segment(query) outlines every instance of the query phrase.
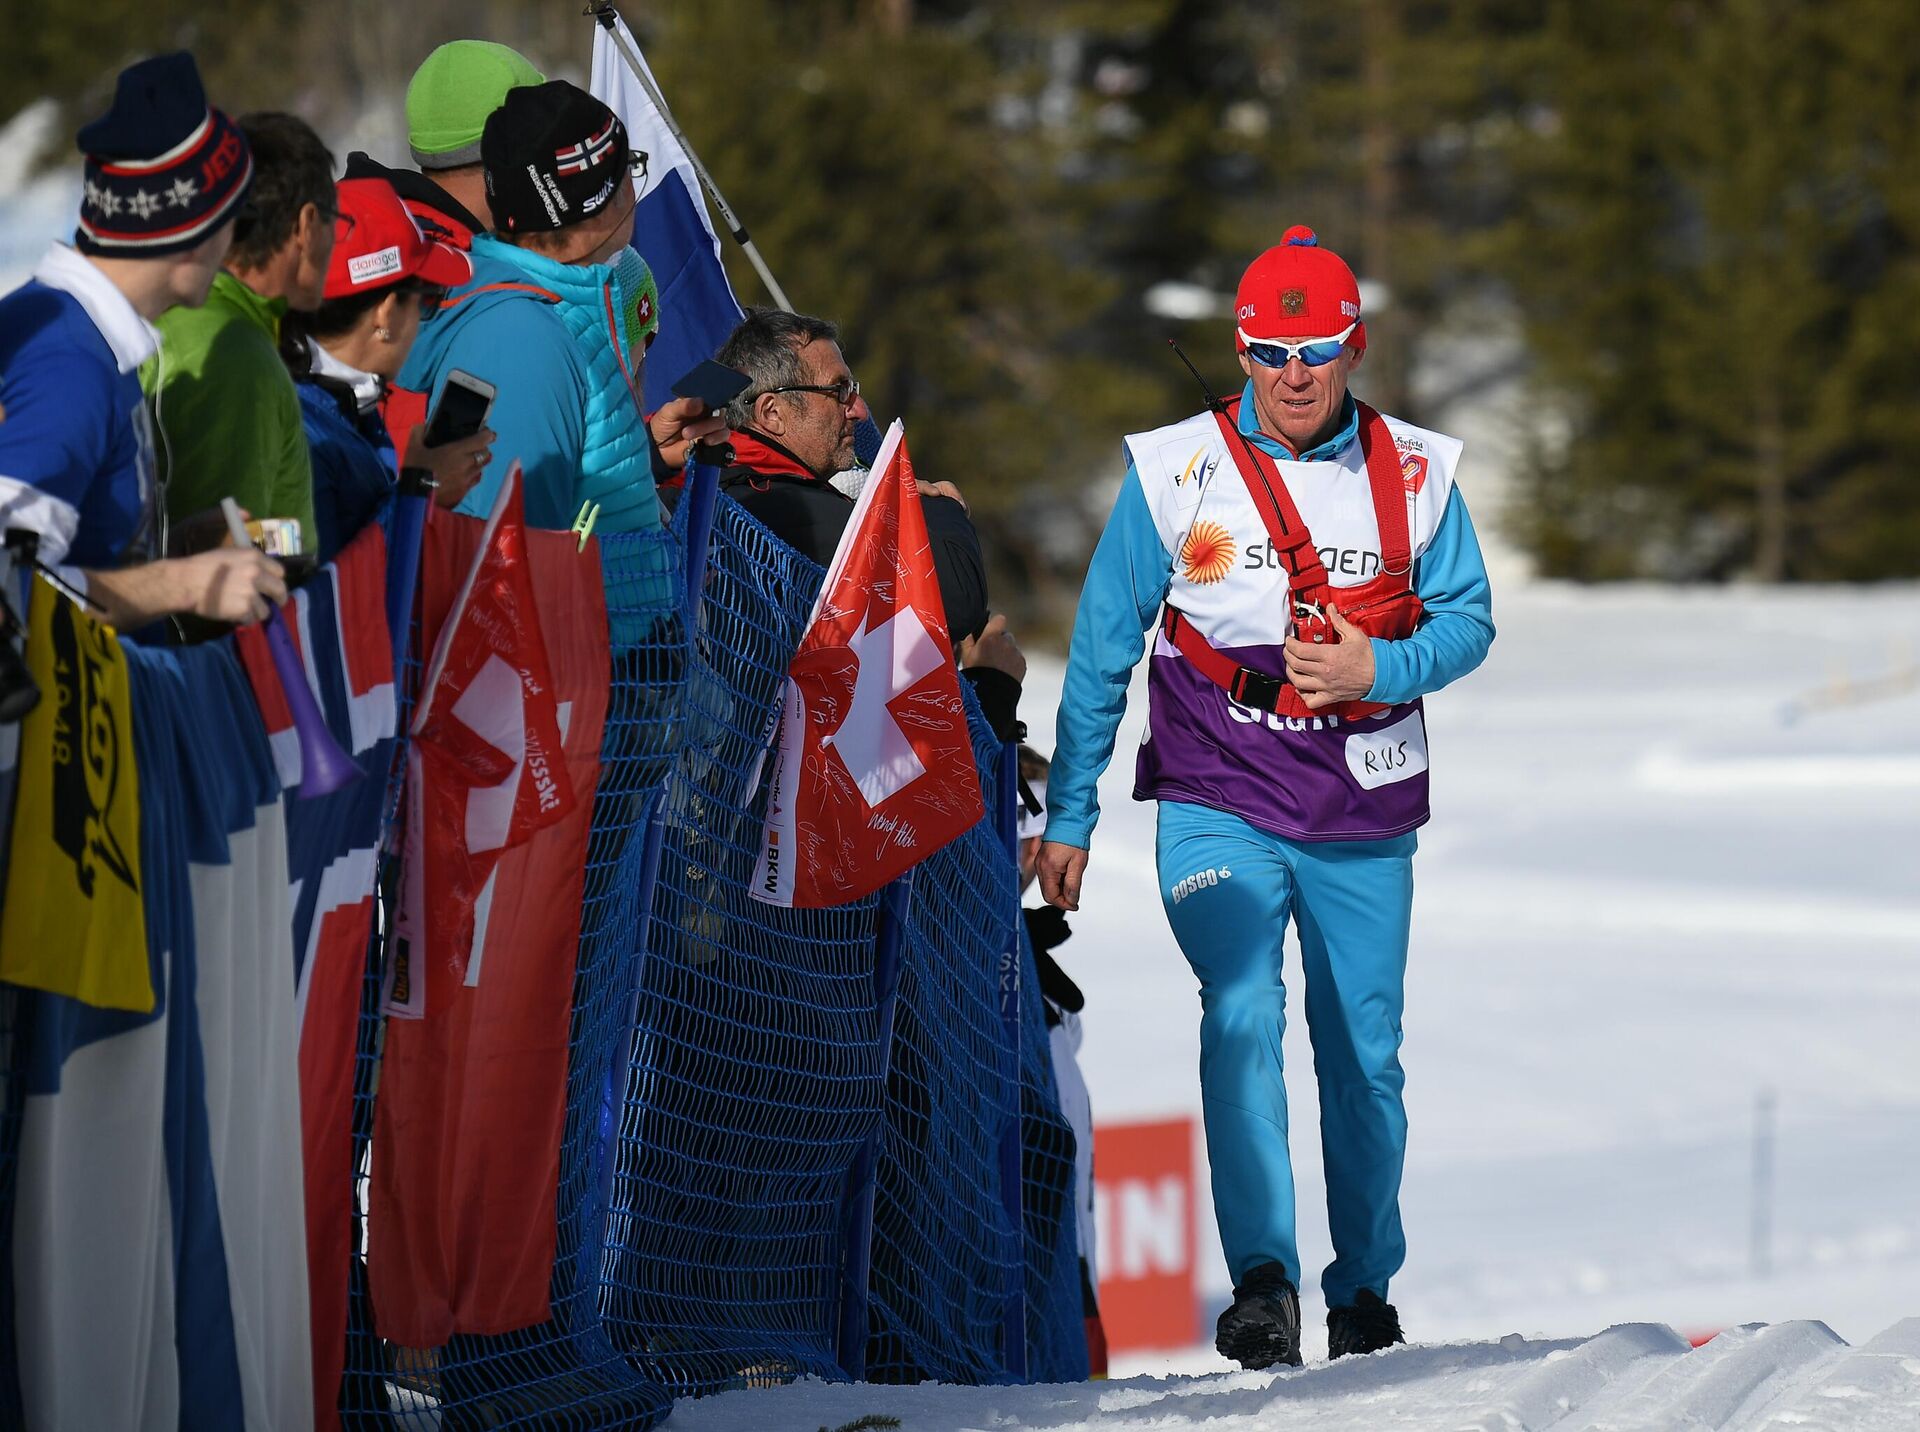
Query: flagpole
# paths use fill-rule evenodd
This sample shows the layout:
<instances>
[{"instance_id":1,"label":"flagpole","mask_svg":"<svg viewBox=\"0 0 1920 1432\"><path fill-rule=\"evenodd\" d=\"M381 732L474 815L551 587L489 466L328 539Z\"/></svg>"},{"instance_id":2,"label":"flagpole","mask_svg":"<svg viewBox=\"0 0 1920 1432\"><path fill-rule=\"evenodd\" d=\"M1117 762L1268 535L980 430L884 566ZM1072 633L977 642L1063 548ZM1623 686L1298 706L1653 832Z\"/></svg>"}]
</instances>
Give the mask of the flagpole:
<instances>
[{"instance_id":1,"label":"flagpole","mask_svg":"<svg viewBox=\"0 0 1920 1432\"><path fill-rule=\"evenodd\" d=\"M667 128L682 147L702 185L713 201L729 231L745 252L766 289L779 308L789 312L795 311L741 222L672 115L662 93L653 80L629 36L615 23L619 16L610 0L598 0L585 12L599 23L616 45L629 69L655 106Z\"/></svg>"}]
</instances>

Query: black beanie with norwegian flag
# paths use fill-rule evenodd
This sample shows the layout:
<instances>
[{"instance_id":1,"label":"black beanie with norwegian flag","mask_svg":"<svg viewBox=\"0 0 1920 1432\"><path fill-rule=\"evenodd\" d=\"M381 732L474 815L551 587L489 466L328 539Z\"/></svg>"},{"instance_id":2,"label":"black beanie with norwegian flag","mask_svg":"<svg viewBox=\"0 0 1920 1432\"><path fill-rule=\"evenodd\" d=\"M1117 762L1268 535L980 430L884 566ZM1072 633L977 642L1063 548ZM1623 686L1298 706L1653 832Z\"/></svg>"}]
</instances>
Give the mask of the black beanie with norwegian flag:
<instances>
[{"instance_id":1,"label":"black beanie with norwegian flag","mask_svg":"<svg viewBox=\"0 0 1920 1432\"><path fill-rule=\"evenodd\" d=\"M499 233L510 234L558 230L591 217L607 206L620 183L630 183L628 135L623 124L603 102L569 82L556 80L539 85L512 88L484 125L481 148L488 202Z\"/></svg>"},{"instance_id":2,"label":"black beanie with norwegian flag","mask_svg":"<svg viewBox=\"0 0 1920 1432\"><path fill-rule=\"evenodd\" d=\"M180 253L197 246L235 213L251 182L254 164L245 136L227 115L209 105L192 55L183 51L138 62L120 73L111 110L79 131L77 145L86 157L84 195L74 244L80 251L105 257L148 258Z\"/></svg>"}]
</instances>

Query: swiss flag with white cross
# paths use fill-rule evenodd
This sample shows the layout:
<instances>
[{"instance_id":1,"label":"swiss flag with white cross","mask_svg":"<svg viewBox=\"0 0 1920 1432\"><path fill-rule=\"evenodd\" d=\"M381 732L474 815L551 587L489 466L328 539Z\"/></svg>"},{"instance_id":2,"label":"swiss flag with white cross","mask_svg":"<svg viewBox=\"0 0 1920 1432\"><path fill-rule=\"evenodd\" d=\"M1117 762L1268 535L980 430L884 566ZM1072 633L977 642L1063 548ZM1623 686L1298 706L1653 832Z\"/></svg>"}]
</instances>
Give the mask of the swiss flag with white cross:
<instances>
[{"instance_id":1,"label":"swiss flag with white cross","mask_svg":"<svg viewBox=\"0 0 1920 1432\"><path fill-rule=\"evenodd\" d=\"M899 421L889 431L835 554L805 633L789 668L762 844L750 893L765 903L803 908L839 905L864 897L936 851L983 818L984 808L921 502Z\"/></svg>"},{"instance_id":2,"label":"swiss flag with white cross","mask_svg":"<svg viewBox=\"0 0 1920 1432\"><path fill-rule=\"evenodd\" d=\"M566 1120L576 963L612 665L600 541L524 526L517 467L486 521L435 508L420 547L418 618L420 650L443 655L425 682L409 749L408 812L399 909L386 960L385 1021L366 1213L369 1299L379 1337L408 1348L438 1348L458 1333L498 1334L551 1319L561 1146Z\"/></svg>"}]
</instances>

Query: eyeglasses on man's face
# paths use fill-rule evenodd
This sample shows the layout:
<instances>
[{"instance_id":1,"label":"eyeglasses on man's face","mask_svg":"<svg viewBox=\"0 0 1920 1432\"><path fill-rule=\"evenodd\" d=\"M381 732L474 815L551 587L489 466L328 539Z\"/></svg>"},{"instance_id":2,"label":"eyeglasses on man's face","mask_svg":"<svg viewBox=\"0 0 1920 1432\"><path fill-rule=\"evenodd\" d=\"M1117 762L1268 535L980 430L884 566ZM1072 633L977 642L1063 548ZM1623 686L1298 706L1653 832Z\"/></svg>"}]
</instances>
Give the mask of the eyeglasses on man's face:
<instances>
[{"instance_id":1,"label":"eyeglasses on man's face","mask_svg":"<svg viewBox=\"0 0 1920 1432\"><path fill-rule=\"evenodd\" d=\"M859 381L851 378L843 378L830 385L791 385L765 390L770 394L799 393L815 393L830 396L841 407L849 406L861 393Z\"/></svg>"}]
</instances>

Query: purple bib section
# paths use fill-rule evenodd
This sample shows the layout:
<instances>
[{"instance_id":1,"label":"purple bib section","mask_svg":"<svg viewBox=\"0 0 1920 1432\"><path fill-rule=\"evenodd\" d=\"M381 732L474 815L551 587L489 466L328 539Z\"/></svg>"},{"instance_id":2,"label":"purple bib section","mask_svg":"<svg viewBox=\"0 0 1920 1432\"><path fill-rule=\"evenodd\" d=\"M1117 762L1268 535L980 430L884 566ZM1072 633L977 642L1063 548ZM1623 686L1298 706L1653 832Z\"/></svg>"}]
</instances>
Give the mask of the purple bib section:
<instances>
[{"instance_id":1,"label":"purple bib section","mask_svg":"<svg viewBox=\"0 0 1920 1432\"><path fill-rule=\"evenodd\" d=\"M1238 705L1183 658L1156 644L1149 671L1149 735L1137 754L1135 799L1192 802L1237 815L1260 829L1302 841L1383 839L1413 830L1429 818L1427 756L1422 705L1418 700L1354 722L1333 717L1285 718ZM1224 649L1239 662L1260 671L1283 671L1283 647Z\"/></svg>"}]
</instances>

